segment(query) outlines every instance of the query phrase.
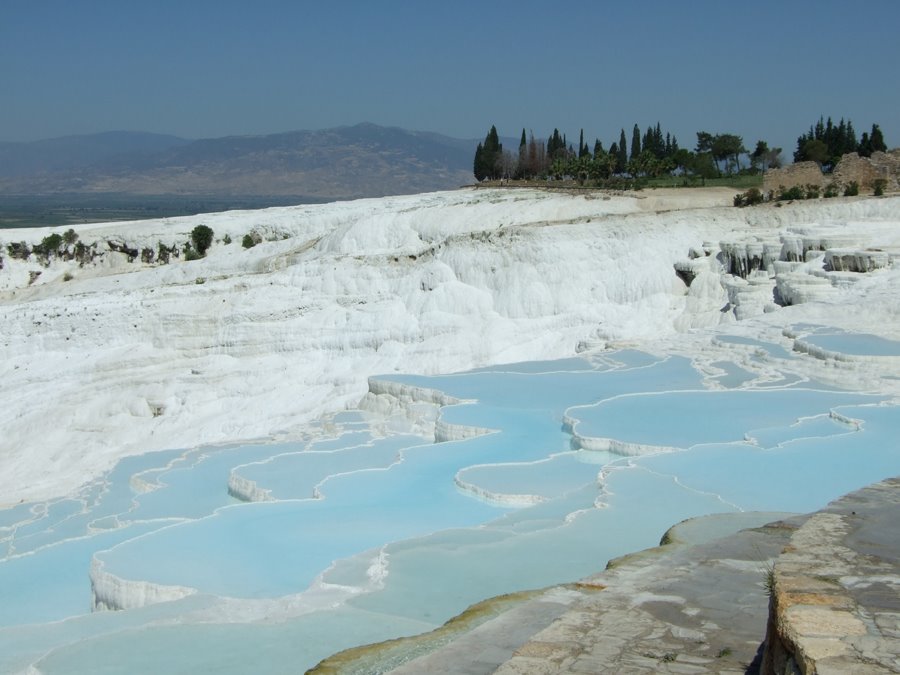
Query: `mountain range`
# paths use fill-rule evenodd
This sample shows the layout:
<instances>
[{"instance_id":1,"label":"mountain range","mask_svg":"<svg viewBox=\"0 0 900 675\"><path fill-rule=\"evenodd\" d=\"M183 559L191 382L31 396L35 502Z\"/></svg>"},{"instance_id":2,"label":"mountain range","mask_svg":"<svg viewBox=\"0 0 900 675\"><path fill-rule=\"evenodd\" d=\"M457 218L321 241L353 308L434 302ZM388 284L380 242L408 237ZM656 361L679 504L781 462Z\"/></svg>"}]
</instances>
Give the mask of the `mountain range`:
<instances>
[{"instance_id":1,"label":"mountain range","mask_svg":"<svg viewBox=\"0 0 900 675\"><path fill-rule=\"evenodd\" d=\"M22 143L0 143L0 195L95 195L266 196L293 197L323 200L404 194L454 188L473 182L472 163L477 140L453 138L439 134L363 123L322 130L190 140L174 136L137 132L111 132Z\"/></svg>"}]
</instances>

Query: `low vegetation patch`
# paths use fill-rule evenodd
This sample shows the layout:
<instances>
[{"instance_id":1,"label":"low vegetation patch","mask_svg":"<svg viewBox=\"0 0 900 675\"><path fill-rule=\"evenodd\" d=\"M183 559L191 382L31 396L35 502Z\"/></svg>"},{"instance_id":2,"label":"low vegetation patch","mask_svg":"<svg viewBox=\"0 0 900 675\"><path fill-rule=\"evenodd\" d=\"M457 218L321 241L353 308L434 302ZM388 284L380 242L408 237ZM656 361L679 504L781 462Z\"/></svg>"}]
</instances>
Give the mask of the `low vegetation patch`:
<instances>
[{"instance_id":1,"label":"low vegetation patch","mask_svg":"<svg viewBox=\"0 0 900 675\"><path fill-rule=\"evenodd\" d=\"M193 250L197 252L197 257L204 257L206 253L213 241L214 233L212 229L205 225L198 225L192 230L190 235L193 246ZM194 258L186 258L189 259L196 259Z\"/></svg>"}]
</instances>

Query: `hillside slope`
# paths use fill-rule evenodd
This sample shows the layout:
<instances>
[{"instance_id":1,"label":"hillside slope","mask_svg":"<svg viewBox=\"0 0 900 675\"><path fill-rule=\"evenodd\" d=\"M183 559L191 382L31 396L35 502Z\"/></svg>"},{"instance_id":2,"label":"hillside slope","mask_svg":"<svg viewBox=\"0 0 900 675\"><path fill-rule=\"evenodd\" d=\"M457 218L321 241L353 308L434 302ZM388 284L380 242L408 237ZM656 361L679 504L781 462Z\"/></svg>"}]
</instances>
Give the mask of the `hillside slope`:
<instances>
[{"instance_id":1,"label":"hillside slope","mask_svg":"<svg viewBox=\"0 0 900 675\"><path fill-rule=\"evenodd\" d=\"M453 188L472 181L472 158L476 142L451 138L437 134L363 124L317 131L300 131L260 136L237 136L189 141L173 137L122 132L55 139L33 143L0 144L0 195L76 193L100 194L241 196L252 195L282 196L287 195L330 199L402 194Z\"/></svg>"}]
</instances>

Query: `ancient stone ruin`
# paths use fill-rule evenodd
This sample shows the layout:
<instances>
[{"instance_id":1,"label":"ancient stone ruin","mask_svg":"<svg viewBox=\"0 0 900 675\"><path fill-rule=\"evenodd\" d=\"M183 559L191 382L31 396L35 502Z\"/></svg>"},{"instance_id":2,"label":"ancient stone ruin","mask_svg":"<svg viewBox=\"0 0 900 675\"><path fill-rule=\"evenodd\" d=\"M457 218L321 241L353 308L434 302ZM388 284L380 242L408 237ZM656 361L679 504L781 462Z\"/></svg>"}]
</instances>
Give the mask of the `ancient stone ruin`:
<instances>
[{"instance_id":1,"label":"ancient stone ruin","mask_svg":"<svg viewBox=\"0 0 900 675\"><path fill-rule=\"evenodd\" d=\"M782 168L769 170L764 176L763 191L777 190L781 187L787 188L796 187L804 187L808 185L816 185L821 187L824 183L824 176L817 162L805 161L795 163Z\"/></svg>"},{"instance_id":2,"label":"ancient stone ruin","mask_svg":"<svg viewBox=\"0 0 900 675\"><path fill-rule=\"evenodd\" d=\"M861 190L868 191L873 189L878 178L886 181L885 190L892 191L900 189L900 148L884 152L874 152L871 157L861 157L855 152L844 155L830 176L823 174L818 164L810 161L798 162L780 169L774 169L767 172L764 177L763 192L776 191L780 188L803 187L810 185L822 187L831 182L844 187L855 181Z\"/></svg>"}]
</instances>

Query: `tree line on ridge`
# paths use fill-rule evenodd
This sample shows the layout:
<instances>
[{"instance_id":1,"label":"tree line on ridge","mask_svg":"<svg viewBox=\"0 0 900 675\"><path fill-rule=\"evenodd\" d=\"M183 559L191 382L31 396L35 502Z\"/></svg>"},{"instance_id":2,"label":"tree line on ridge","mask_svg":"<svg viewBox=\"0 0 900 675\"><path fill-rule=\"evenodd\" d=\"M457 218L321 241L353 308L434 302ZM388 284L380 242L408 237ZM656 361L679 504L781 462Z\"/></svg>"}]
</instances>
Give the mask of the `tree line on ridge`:
<instances>
[{"instance_id":1,"label":"tree line on ridge","mask_svg":"<svg viewBox=\"0 0 900 675\"><path fill-rule=\"evenodd\" d=\"M741 135L698 131L694 150L680 147L677 138L657 124L642 132L636 123L632 129L630 146L624 129L620 130L619 138L606 148L598 138L591 147L585 142L583 129L576 147L555 129L547 140L537 139L523 128L517 152L504 149L494 125L476 149L473 167L476 180L514 179L519 180L572 179L581 184L590 183L601 186L627 186L635 181L667 175L676 175L691 179L702 179L741 174L755 174L781 166L781 147L770 148L766 141L760 139L752 152L746 150ZM819 122L798 138L794 161L810 160L818 162L825 171L830 171L843 154L856 151L862 156L870 156L874 151L886 151L883 135L877 123L858 142L851 122L841 119L838 125L820 118Z\"/></svg>"}]
</instances>

